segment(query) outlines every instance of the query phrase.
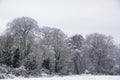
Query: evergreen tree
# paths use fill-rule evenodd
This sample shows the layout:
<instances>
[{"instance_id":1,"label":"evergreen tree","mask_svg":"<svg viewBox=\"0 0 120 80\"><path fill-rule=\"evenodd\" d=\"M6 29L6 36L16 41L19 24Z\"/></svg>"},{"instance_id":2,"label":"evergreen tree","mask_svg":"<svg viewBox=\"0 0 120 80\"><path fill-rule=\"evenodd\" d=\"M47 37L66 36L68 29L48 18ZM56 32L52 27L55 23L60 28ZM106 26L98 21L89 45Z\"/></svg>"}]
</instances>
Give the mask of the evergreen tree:
<instances>
[{"instance_id":1,"label":"evergreen tree","mask_svg":"<svg viewBox=\"0 0 120 80\"><path fill-rule=\"evenodd\" d=\"M49 71L50 67L49 65L50 63L50 59L48 58L49 59L45 59L42 64L42 67L48 69Z\"/></svg>"},{"instance_id":2,"label":"evergreen tree","mask_svg":"<svg viewBox=\"0 0 120 80\"><path fill-rule=\"evenodd\" d=\"M20 65L20 53L18 48L17 48L14 53L13 62L13 66L14 68L18 68Z\"/></svg>"}]
</instances>

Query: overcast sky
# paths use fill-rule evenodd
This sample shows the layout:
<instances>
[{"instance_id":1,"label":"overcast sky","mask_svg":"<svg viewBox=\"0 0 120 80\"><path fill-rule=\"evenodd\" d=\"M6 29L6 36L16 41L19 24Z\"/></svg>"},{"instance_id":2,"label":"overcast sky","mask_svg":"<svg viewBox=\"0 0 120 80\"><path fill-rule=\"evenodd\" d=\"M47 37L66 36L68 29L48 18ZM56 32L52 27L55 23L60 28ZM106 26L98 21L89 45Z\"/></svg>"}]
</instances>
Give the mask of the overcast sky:
<instances>
[{"instance_id":1,"label":"overcast sky","mask_svg":"<svg viewBox=\"0 0 120 80\"><path fill-rule=\"evenodd\" d=\"M80 34L84 35L96 32L108 35L112 35L117 43L120 43L120 0L0 0L0 33L2 33L5 29L7 23L11 21L15 18L17 17L26 16L34 18L38 22L40 26L47 26L60 28L62 30L67 34L69 35Z\"/></svg>"}]
</instances>

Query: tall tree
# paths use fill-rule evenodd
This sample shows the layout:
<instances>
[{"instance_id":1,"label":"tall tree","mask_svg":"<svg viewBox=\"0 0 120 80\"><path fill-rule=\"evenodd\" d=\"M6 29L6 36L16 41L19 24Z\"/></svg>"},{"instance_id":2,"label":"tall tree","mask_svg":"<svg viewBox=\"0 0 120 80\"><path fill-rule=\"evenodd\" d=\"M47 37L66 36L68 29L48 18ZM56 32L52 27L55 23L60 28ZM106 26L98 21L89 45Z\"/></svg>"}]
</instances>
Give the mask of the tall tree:
<instances>
[{"instance_id":1,"label":"tall tree","mask_svg":"<svg viewBox=\"0 0 120 80\"><path fill-rule=\"evenodd\" d=\"M33 52L32 51L31 47L33 46L33 42L35 38L36 33L35 35L35 33L39 32L39 28L36 21L33 19L29 17L19 17L21 18L17 18L15 19L6 26L8 26L7 30L7 34L8 33L14 37L14 46L17 48L19 48L21 56L20 54L20 58L22 62L20 63L24 62L23 61L29 53Z\"/></svg>"},{"instance_id":2,"label":"tall tree","mask_svg":"<svg viewBox=\"0 0 120 80\"><path fill-rule=\"evenodd\" d=\"M66 43L66 36L60 29L45 27L41 29L41 30L43 36L41 44L42 42L42 50L44 50L43 53L43 57L46 57L43 59L48 59L49 56L50 62L51 67L50 65L51 68L52 66L52 70L53 68L55 72L58 73L64 72L67 70L61 71L68 66L65 65L68 64L69 60L68 58L70 58L69 55Z\"/></svg>"},{"instance_id":3,"label":"tall tree","mask_svg":"<svg viewBox=\"0 0 120 80\"><path fill-rule=\"evenodd\" d=\"M1 36L0 39L0 46L1 44L0 49L0 56L1 54L0 58L1 56L0 60L2 64L7 64L5 65L11 66L12 64L12 57L13 53L12 55L13 42L14 40L12 36L8 34L5 34Z\"/></svg>"},{"instance_id":4,"label":"tall tree","mask_svg":"<svg viewBox=\"0 0 120 80\"><path fill-rule=\"evenodd\" d=\"M84 65L83 62L84 64L83 60L83 56L82 47L84 42L84 38L80 35L75 35L69 38L69 44L68 42L69 45L68 46L70 47L73 58L74 68L74 73L77 74L83 73L84 69L83 70L84 66L83 68Z\"/></svg>"},{"instance_id":5,"label":"tall tree","mask_svg":"<svg viewBox=\"0 0 120 80\"><path fill-rule=\"evenodd\" d=\"M86 64L89 64L89 67L88 67L91 72L93 73L102 74L106 74L104 73L109 74L110 74L114 64L112 63L114 63L112 59L110 57L110 53L113 47L113 41L111 37L109 36L101 35L103 34L93 33L95 34L91 34L86 37L86 48L85 48L87 52L85 53L88 54L88 58L85 59L88 59L88 63Z\"/></svg>"}]
</instances>

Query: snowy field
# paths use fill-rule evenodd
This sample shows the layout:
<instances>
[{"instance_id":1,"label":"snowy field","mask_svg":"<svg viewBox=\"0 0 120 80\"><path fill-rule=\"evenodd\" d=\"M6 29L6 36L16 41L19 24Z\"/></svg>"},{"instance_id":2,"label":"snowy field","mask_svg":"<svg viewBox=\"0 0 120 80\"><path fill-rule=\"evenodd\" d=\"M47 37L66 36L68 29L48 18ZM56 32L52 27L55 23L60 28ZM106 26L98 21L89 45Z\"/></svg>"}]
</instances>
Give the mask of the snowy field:
<instances>
[{"instance_id":1,"label":"snowy field","mask_svg":"<svg viewBox=\"0 0 120 80\"><path fill-rule=\"evenodd\" d=\"M120 76L95 76L89 75L85 76L87 75L83 75L81 76L70 76L60 77L56 76L52 77L47 77L33 78L22 78L8 79L0 79L3 80L120 80Z\"/></svg>"}]
</instances>

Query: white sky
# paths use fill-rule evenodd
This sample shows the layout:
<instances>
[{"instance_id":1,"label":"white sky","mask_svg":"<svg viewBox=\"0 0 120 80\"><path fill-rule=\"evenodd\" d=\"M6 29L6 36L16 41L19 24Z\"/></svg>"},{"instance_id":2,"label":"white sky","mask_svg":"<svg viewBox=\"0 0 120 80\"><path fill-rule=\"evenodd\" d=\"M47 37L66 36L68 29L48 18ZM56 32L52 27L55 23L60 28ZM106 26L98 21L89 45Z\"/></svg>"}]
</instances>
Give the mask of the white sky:
<instances>
[{"instance_id":1,"label":"white sky","mask_svg":"<svg viewBox=\"0 0 120 80\"><path fill-rule=\"evenodd\" d=\"M15 18L17 17L26 16L31 17L38 21L39 25L42 26L47 26L60 28L62 30L67 34L70 35L79 34L77 33L84 35L96 32L108 35L112 35L117 43L120 43L120 0L0 0L0 33L2 33L5 29L7 23L11 21Z\"/></svg>"}]
</instances>

